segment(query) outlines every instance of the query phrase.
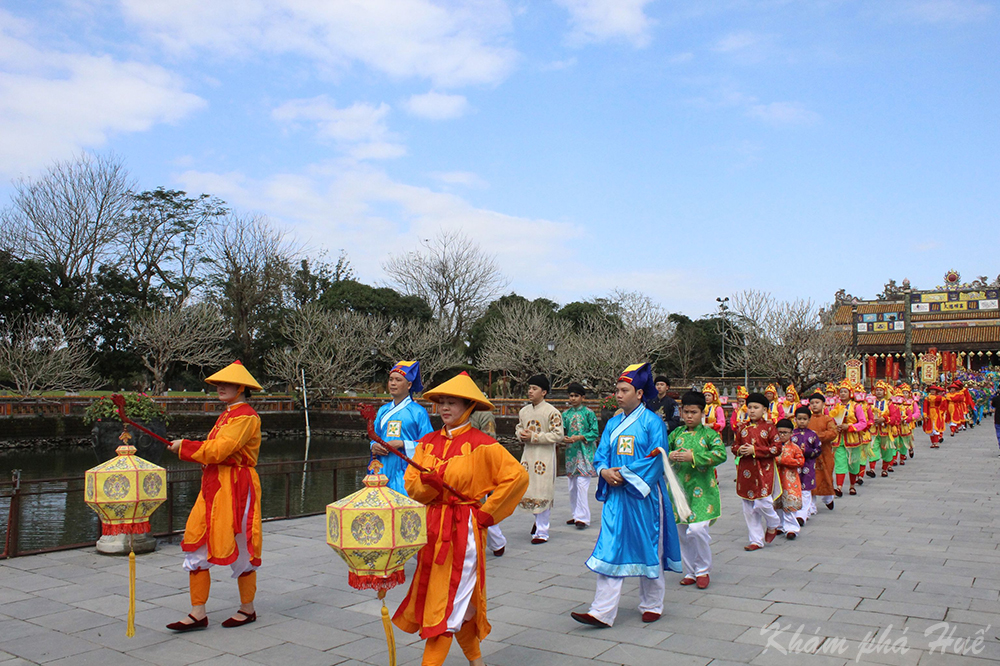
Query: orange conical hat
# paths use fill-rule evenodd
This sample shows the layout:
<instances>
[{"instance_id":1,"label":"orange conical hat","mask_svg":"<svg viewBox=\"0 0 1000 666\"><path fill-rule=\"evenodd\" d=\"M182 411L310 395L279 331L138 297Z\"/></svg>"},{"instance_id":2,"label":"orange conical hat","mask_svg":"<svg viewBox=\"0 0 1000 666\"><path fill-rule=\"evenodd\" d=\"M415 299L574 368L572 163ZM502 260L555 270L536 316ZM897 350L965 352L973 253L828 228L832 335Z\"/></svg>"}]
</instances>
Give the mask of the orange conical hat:
<instances>
[{"instance_id":1,"label":"orange conical hat","mask_svg":"<svg viewBox=\"0 0 1000 666\"><path fill-rule=\"evenodd\" d=\"M227 383L244 386L250 389L257 390L263 389L260 385L238 359L233 363L205 379L206 383L214 385L220 383Z\"/></svg>"},{"instance_id":2,"label":"orange conical hat","mask_svg":"<svg viewBox=\"0 0 1000 666\"><path fill-rule=\"evenodd\" d=\"M451 396L466 399L476 404L476 411L491 411L494 407L471 378L465 371L434 388L423 393L423 397L433 402L437 402L443 396Z\"/></svg>"}]
</instances>

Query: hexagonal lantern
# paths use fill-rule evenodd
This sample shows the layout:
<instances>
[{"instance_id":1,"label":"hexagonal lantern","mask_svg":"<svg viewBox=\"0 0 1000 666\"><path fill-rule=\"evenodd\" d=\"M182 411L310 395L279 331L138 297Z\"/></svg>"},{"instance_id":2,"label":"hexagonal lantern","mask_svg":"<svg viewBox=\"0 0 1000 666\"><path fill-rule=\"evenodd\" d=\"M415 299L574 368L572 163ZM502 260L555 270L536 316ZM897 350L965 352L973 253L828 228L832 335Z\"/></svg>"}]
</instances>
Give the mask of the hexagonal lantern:
<instances>
[{"instance_id":1,"label":"hexagonal lantern","mask_svg":"<svg viewBox=\"0 0 1000 666\"><path fill-rule=\"evenodd\" d=\"M381 464L376 460L369 465L369 474L364 477L364 489L327 506L327 542L349 566L349 584L356 589L372 589L383 592L405 581L404 566L406 561L415 554L427 543L426 506L389 488L387 477L380 473Z\"/></svg>"},{"instance_id":2,"label":"hexagonal lantern","mask_svg":"<svg viewBox=\"0 0 1000 666\"><path fill-rule=\"evenodd\" d=\"M136 456L136 448L127 443L125 438L126 443L116 449L117 456L85 472L85 501L100 517L102 524L102 533L106 535L146 533L150 531L149 517L166 499L167 486L165 469Z\"/></svg>"}]
</instances>

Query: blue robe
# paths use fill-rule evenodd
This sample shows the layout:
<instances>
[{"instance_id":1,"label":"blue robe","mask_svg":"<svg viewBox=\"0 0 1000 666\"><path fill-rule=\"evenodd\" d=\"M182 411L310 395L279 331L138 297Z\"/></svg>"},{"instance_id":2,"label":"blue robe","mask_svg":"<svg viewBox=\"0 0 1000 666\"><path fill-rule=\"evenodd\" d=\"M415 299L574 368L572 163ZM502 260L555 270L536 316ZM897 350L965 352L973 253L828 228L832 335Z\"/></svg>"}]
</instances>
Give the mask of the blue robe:
<instances>
[{"instance_id":1,"label":"blue robe","mask_svg":"<svg viewBox=\"0 0 1000 666\"><path fill-rule=\"evenodd\" d=\"M376 416L374 425L376 434L384 441L403 440L403 448L401 452L412 458L420 439L434 430L426 409L407 396L397 405L391 402L380 407ZM406 495L404 484L404 475L407 464L395 455L390 454L375 456L383 466L382 471L388 478L388 486L399 493Z\"/></svg>"},{"instance_id":2,"label":"blue robe","mask_svg":"<svg viewBox=\"0 0 1000 666\"><path fill-rule=\"evenodd\" d=\"M603 477L599 478L596 498L604 503L600 531L593 553L586 563L591 570L610 577L644 576L650 579L659 578L661 570L682 573L680 548L671 500L666 488L662 458L659 454L647 457L657 446L669 452L664 421L641 404L629 415L621 414L609 420L602 435L594 460L598 474L604 469L618 467L626 482L621 486L610 486ZM662 536L662 561L657 547Z\"/></svg>"}]
</instances>

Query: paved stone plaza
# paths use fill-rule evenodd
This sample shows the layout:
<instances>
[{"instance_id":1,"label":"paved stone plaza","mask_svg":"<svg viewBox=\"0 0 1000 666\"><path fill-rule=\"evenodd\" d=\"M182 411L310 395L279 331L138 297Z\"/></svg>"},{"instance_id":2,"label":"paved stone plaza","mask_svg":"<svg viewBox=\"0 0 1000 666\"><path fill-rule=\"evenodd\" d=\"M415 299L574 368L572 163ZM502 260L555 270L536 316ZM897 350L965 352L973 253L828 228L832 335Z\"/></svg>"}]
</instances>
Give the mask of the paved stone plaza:
<instances>
[{"instance_id":1,"label":"paved stone plaza","mask_svg":"<svg viewBox=\"0 0 1000 666\"><path fill-rule=\"evenodd\" d=\"M564 499L553 513L554 532L548 545L529 544L530 516L520 511L502 524L509 541L504 558L488 557L489 616L494 628L483 648L490 665L541 664L563 666L587 663L653 665L800 664L835 665L859 661L889 664L984 664L1000 662L1000 527L997 447L991 423L946 441L940 450L929 450L926 435L918 435L917 457L887 479L869 479L857 497L843 497L832 513L823 507L794 543L780 537L763 551L745 553L746 530L734 488L732 461L719 468L725 514L713 528L714 569L709 590L678 586L679 575L669 574L664 617L649 626L640 622L636 581L627 581L617 622L612 629L595 629L574 623L569 611L586 610L594 592L594 575L583 566L596 538L599 506L594 500L595 526L582 532L563 524L568 516ZM139 558L136 637L125 638L127 562L86 549L0 561L0 664L235 664L387 664L386 647L375 594L349 589L345 566L324 543L322 517L265 524L264 566L259 576L258 622L248 628L223 630L219 625L237 606L237 590L227 568L215 568L208 630L173 636L163 625L182 617L188 608L187 575L180 569L182 554L177 544L162 544L158 552ZM398 664L419 664L422 643L397 630ZM980 637L979 643L951 644L946 655L930 647L945 632L955 640ZM467 664L455 643L447 664ZM393 612L405 590L399 587L388 596ZM873 644L861 645L871 632L878 632Z\"/></svg>"}]
</instances>

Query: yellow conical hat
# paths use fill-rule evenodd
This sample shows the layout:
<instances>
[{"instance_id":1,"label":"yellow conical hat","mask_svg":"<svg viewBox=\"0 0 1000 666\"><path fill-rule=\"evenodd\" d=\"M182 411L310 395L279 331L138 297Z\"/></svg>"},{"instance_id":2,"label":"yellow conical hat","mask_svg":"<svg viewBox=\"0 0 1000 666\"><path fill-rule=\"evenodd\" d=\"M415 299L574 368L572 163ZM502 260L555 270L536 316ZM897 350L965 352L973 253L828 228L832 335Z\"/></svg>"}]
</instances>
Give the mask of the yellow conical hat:
<instances>
[{"instance_id":1,"label":"yellow conical hat","mask_svg":"<svg viewBox=\"0 0 1000 666\"><path fill-rule=\"evenodd\" d=\"M423 393L423 397L433 402L438 402L441 396L452 396L469 400L476 404L475 411L491 411L493 407L492 403L485 396L466 372L462 372L458 375L434 388Z\"/></svg>"},{"instance_id":2,"label":"yellow conical hat","mask_svg":"<svg viewBox=\"0 0 1000 666\"><path fill-rule=\"evenodd\" d=\"M257 390L263 389L259 384L238 359L233 363L205 379L207 384L227 383L244 386L250 389Z\"/></svg>"}]
</instances>

